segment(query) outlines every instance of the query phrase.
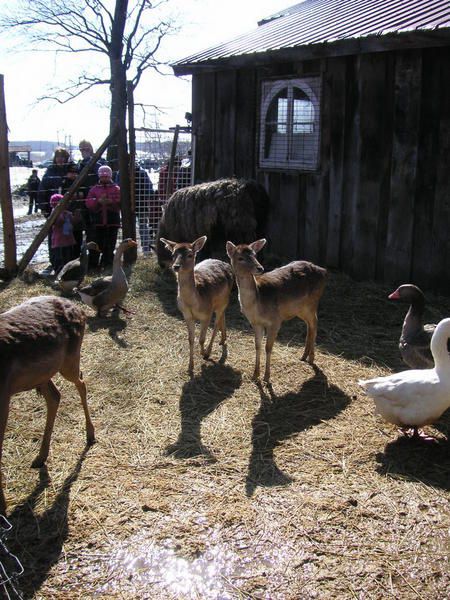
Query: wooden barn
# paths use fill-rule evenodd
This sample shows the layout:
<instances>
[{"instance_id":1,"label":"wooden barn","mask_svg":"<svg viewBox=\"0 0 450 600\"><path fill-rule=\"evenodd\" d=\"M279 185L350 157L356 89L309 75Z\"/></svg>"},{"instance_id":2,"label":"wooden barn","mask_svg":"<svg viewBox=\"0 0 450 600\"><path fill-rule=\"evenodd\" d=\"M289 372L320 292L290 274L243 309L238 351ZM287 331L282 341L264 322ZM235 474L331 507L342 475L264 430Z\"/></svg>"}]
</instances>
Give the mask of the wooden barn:
<instances>
[{"instance_id":1,"label":"wooden barn","mask_svg":"<svg viewBox=\"0 0 450 600\"><path fill-rule=\"evenodd\" d=\"M230 176L253 178L264 184L272 200L267 235L272 251L286 258L305 258L345 272L354 277L395 283L413 282L429 290L450 293L450 4L449 0L306 0L261 21L254 31L181 60L172 65L176 75L192 74L192 114L195 145L194 181L199 182Z\"/></svg>"}]
</instances>

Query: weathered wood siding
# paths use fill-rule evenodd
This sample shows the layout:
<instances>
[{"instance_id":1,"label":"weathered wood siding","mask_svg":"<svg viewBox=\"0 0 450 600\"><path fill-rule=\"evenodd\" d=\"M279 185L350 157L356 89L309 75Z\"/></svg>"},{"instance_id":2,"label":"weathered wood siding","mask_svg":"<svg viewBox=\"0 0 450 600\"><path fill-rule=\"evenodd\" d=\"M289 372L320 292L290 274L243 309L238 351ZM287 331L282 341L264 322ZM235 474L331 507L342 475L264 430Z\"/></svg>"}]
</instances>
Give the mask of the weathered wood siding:
<instances>
[{"instance_id":1,"label":"weathered wood siding","mask_svg":"<svg viewBox=\"0 0 450 600\"><path fill-rule=\"evenodd\" d=\"M288 259L301 257L341 270L356 278L378 279L394 284L411 281L427 289L450 293L450 279L447 272L450 261L450 86L446 83L450 72L450 48L384 52L324 59L310 63L272 64L266 68L220 71L193 75L193 123L196 136L196 180L203 181L232 175L254 178L265 184L271 198L271 212L267 233L272 251ZM322 78L321 141L320 167L313 173L261 169L258 164L259 98L262 80L267 77L312 74L311 65Z\"/></svg>"}]
</instances>

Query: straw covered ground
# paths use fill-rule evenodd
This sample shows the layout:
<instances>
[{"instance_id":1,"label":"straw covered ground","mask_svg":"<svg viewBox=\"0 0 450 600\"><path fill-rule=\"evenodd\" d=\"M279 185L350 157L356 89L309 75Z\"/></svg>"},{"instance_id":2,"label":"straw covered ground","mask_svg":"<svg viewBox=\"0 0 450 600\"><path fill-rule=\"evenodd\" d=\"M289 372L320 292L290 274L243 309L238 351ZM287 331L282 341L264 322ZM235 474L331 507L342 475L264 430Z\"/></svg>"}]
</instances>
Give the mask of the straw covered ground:
<instances>
[{"instance_id":1,"label":"straw covered ground","mask_svg":"<svg viewBox=\"0 0 450 600\"><path fill-rule=\"evenodd\" d=\"M427 445L398 438L397 430L374 415L372 402L358 388L356 380L403 369L396 347L406 307L386 300L390 287L353 281L332 272L320 308L316 366L300 362L305 326L297 319L283 325L273 353L272 387L251 381L254 358L253 337L249 324L239 311L236 291L227 314L229 333L227 356L215 345L211 361L203 361L197 352L194 377L189 379L187 333L176 306L176 283L170 272L161 272L152 258L137 261L126 306L136 313L131 317L97 319L90 310L81 361L98 443L85 449L84 420L75 387L57 378L63 394L46 469L30 469L44 428L45 404L33 390L13 398L4 446L3 469L11 530L5 545L20 559L25 571L16 582L24 597L58 600L84 598L159 599L440 598L449 598L450 452L444 437L450 433L449 413L427 431L438 437L438 443ZM55 292L41 279L32 283L15 280L0 291L0 309L4 310L31 296ZM450 314L450 299L428 296L426 322L435 322Z\"/></svg>"}]
</instances>

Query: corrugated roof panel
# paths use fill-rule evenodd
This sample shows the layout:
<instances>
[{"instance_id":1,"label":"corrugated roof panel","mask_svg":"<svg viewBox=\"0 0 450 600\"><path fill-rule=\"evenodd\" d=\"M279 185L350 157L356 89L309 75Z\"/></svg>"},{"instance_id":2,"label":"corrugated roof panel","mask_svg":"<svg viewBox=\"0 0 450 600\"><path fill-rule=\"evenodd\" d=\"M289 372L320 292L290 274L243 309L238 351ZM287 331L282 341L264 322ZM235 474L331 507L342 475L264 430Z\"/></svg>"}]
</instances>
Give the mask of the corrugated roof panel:
<instances>
[{"instance_id":1,"label":"corrugated roof panel","mask_svg":"<svg viewBox=\"0 0 450 600\"><path fill-rule=\"evenodd\" d=\"M314 44L318 44L340 40L392 33L401 33L416 30L431 30L450 27L450 0L306 0L263 20L257 29L183 59L175 62L172 66L193 65L238 56Z\"/></svg>"}]
</instances>

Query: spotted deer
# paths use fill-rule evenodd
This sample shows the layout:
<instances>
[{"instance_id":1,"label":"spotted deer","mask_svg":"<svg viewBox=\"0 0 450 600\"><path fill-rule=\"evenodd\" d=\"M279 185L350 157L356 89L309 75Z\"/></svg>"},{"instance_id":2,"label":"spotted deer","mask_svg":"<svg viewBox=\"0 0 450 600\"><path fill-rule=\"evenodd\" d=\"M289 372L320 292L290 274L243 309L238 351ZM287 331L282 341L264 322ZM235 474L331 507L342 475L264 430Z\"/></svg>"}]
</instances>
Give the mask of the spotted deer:
<instances>
[{"instance_id":1,"label":"spotted deer","mask_svg":"<svg viewBox=\"0 0 450 600\"><path fill-rule=\"evenodd\" d=\"M86 317L84 311L74 303L66 299L53 296L42 296L32 298L0 315L0 461L1 459L4 435L8 416L11 396L19 392L35 389L46 399L47 411L44 433L39 452L31 467L42 467L48 456L51 437L61 395L51 379L59 372L63 377L75 385L79 394L85 414L87 442L91 445L95 440L94 427L91 420L87 403L87 392L80 370L80 354L84 333ZM0 513L5 514L6 504L0 474Z\"/></svg>"},{"instance_id":2,"label":"spotted deer","mask_svg":"<svg viewBox=\"0 0 450 600\"><path fill-rule=\"evenodd\" d=\"M324 290L327 274L327 270L308 261L295 261L264 274L264 269L255 256L267 244L264 238L249 244L235 245L228 240L226 248L237 281L241 310L254 328L256 357L253 378L258 379L260 375L260 355L263 336L266 330L266 360L264 381L269 382L271 371L271 355L274 343L283 321L298 317L306 323L307 330L305 348L301 359L314 363L315 343L317 332L317 312L319 302Z\"/></svg>"},{"instance_id":3,"label":"spotted deer","mask_svg":"<svg viewBox=\"0 0 450 600\"><path fill-rule=\"evenodd\" d=\"M228 305L230 296L234 281L233 273L230 264L214 259L207 259L195 265L196 254L202 249L207 239L205 235L190 243L178 243L163 238L159 239L172 254L172 267L176 275L178 284L178 305L187 324L190 355L189 362L189 373L193 374L194 364L194 354L195 320L200 321L200 332L199 341L203 358L209 358L217 331L221 330L221 339L220 344L224 345L226 341L225 311ZM215 322L209 345L205 348L207 330L212 318L215 312Z\"/></svg>"}]
</instances>

